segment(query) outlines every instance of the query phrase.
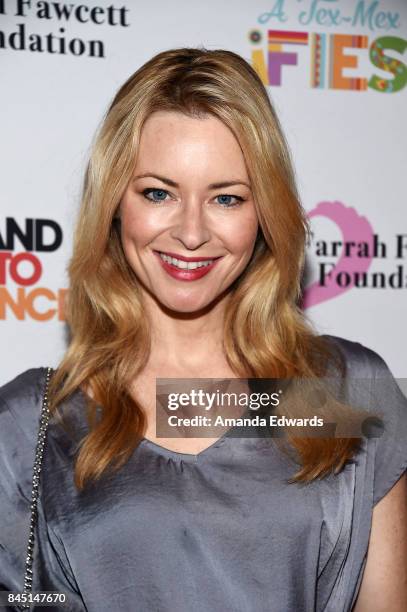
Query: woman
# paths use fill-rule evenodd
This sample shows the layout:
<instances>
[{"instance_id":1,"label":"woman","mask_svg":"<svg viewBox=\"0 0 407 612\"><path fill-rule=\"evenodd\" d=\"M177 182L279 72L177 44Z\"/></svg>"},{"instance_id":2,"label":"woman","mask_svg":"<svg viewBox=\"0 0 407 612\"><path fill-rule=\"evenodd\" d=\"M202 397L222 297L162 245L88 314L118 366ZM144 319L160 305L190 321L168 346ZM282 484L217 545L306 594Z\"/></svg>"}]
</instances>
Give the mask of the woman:
<instances>
[{"instance_id":1,"label":"woman","mask_svg":"<svg viewBox=\"0 0 407 612\"><path fill-rule=\"evenodd\" d=\"M70 345L51 381L48 397L51 414L43 459L35 536L32 591L65 592L69 611L135 610L139 612L242 611L401 611L407 609L407 506L406 502L407 404L382 357L360 344L330 336L318 336L297 306L308 226L297 193L289 153L277 118L259 77L246 61L230 51L181 48L159 53L132 75L116 94L96 138L85 177L82 202L69 269L70 284L67 318L71 333ZM384 435L375 438L353 434L341 437L289 436L286 448L273 437L224 435L162 438L155 435L156 378L279 379L320 377L343 366L342 405L335 414L336 424L345 424L346 405L353 404L384 417ZM21 592L28 530L31 471L47 368L35 368L24 372L1 388L0 555L0 589ZM370 404L355 382L379 383Z\"/></svg>"}]
</instances>

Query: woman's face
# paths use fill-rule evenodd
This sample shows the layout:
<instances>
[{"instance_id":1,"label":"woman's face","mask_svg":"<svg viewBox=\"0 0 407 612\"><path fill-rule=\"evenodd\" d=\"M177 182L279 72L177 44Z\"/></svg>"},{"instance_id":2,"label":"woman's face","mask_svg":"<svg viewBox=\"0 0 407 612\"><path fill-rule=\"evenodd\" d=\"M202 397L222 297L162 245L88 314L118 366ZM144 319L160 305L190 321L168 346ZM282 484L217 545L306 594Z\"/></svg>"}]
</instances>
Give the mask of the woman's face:
<instances>
[{"instance_id":1,"label":"woman's face","mask_svg":"<svg viewBox=\"0 0 407 612\"><path fill-rule=\"evenodd\" d=\"M252 254L258 229L258 220L242 151L232 132L217 118L208 114L204 119L192 118L176 112L158 111L149 116L142 130L137 163L131 180L123 196L119 211L121 219L121 239L126 259L142 284L142 288L171 310L190 313L203 309L225 292L246 267Z\"/></svg>"}]
</instances>

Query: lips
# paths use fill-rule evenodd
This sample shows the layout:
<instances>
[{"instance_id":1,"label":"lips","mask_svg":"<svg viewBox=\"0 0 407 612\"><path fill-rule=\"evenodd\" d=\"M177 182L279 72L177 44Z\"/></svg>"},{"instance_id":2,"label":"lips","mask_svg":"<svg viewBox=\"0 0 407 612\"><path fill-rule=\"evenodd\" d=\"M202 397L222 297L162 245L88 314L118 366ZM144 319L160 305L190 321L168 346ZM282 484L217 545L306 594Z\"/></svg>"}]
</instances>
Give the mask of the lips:
<instances>
[{"instance_id":1,"label":"lips","mask_svg":"<svg viewBox=\"0 0 407 612\"><path fill-rule=\"evenodd\" d=\"M166 255L175 259L180 260L187 262L198 262L210 260L214 260L218 259L223 256L218 256L216 257L208 255L209 256L193 257L189 257L170 252L158 251L154 251L159 254L160 253Z\"/></svg>"},{"instance_id":2,"label":"lips","mask_svg":"<svg viewBox=\"0 0 407 612\"><path fill-rule=\"evenodd\" d=\"M217 264L221 257L214 258L211 264L193 269L181 269L162 259L159 251L153 251L165 272L170 276L178 280L189 281L198 280L210 272ZM207 261L200 258L194 258L195 261ZM167 254L171 257L173 255ZM185 261L192 261L189 259Z\"/></svg>"}]
</instances>

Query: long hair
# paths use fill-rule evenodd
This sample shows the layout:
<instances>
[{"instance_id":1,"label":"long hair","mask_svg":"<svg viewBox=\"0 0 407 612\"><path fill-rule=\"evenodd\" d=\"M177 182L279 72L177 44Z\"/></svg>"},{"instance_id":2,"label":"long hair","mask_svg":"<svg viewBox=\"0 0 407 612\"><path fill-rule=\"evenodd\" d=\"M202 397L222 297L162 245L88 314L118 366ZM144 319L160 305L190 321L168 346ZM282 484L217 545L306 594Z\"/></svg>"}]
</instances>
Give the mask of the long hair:
<instances>
[{"instance_id":1,"label":"long hair","mask_svg":"<svg viewBox=\"0 0 407 612\"><path fill-rule=\"evenodd\" d=\"M259 76L245 59L231 51L199 48L176 48L159 53L138 69L120 88L110 105L93 142L84 178L82 201L74 235L73 253L68 266L69 281L66 318L70 331L69 346L52 379L49 396L51 413L85 383L93 398L86 396L89 431L81 443L75 465L75 485L81 490L89 480L97 480L109 468L117 469L126 462L142 438L145 422L144 410L129 393L131 383L147 361L150 349L150 330L143 309L138 281L124 256L116 214L134 168L143 124L154 111L174 111L197 117L210 114L221 120L233 133L241 146L250 179L259 222L259 229L252 257L245 270L230 288L231 295L226 308L224 330L224 347L228 362L238 377L268 378L317 377L323 374L325 364L337 359L327 340L317 334L298 306L309 229L307 217L299 199L290 153L277 116ZM341 469L352 456L358 444L358 438L299 438L289 440L301 462L301 470L293 476L293 481L307 481Z\"/></svg>"}]
</instances>

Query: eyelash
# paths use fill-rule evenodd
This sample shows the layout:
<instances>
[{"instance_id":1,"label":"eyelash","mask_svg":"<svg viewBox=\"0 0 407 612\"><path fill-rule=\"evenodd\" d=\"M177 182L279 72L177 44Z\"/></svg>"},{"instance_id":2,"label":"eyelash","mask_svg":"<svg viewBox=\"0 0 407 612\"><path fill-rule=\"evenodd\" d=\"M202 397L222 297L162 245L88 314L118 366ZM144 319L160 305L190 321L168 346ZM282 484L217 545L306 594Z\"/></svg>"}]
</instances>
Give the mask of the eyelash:
<instances>
[{"instance_id":1,"label":"eyelash","mask_svg":"<svg viewBox=\"0 0 407 612\"><path fill-rule=\"evenodd\" d=\"M234 198L239 201L233 204L225 205L219 204L224 208L234 208L238 207L241 203L245 201L243 197L230 194L221 194L215 197L230 197ZM146 194L156 191L160 191L168 195L168 192L166 190L158 188L147 188L142 191L142 195L151 202L158 203L164 202L167 200L153 200L152 198L148 198Z\"/></svg>"}]
</instances>

